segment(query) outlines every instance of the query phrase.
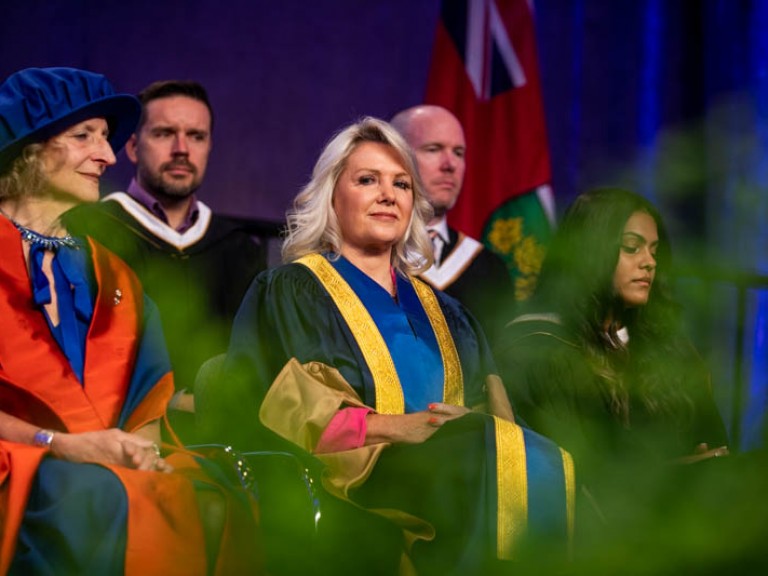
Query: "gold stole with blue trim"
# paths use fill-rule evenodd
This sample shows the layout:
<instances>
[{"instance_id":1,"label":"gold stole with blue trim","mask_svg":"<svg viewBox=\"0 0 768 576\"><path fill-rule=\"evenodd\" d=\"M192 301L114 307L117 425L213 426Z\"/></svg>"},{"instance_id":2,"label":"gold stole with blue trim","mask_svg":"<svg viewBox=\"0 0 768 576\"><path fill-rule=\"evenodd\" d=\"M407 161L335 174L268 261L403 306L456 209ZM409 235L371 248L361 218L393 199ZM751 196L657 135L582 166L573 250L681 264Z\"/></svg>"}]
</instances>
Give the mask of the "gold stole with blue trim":
<instances>
[{"instance_id":1,"label":"gold stole with blue trim","mask_svg":"<svg viewBox=\"0 0 768 576\"><path fill-rule=\"evenodd\" d=\"M349 285L330 263L321 254L310 254L296 261L311 270L331 296L359 346L373 378L376 401L376 412L383 414L403 414L405 410L403 391L390 353L382 335L365 306ZM457 350L434 292L422 282L412 278L412 284L430 322L436 337L444 366L444 381L443 402L454 405L464 406L463 376Z\"/></svg>"}]
</instances>

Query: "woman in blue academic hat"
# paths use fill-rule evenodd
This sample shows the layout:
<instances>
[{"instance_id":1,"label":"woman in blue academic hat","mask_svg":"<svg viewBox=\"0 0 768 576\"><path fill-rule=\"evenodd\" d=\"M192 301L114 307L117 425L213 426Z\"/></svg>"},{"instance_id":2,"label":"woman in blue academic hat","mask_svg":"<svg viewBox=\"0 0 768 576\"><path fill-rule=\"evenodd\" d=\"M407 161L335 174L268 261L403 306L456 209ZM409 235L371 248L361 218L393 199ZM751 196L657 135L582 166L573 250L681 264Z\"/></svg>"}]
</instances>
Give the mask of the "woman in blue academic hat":
<instances>
[{"instance_id":1,"label":"woman in blue academic hat","mask_svg":"<svg viewBox=\"0 0 768 576\"><path fill-rule=\"evenodd\" d=\"M105 76L72 68L30 68L11 75L0 88L0 346L0 573L197 574L252 568L252 559L239 554L234 565L223 547L230 545L249 552L254 544L218 543L219 528L204 522L197 502L224 502L228 496L203 477L193 459L181 454L162 455L159 448L161 420L174 387L157 314L131 270L117 257L93 241L69 236L61 216L73 206L99 199L99 179L133 131L140 114L140 104L132 95L116 94ZM246 506L227 507L231 514L242 514L240 528L250 528L250 509ZM245 539L253 538L253 530L239 530Z\"/></svg>"}]
</instances>

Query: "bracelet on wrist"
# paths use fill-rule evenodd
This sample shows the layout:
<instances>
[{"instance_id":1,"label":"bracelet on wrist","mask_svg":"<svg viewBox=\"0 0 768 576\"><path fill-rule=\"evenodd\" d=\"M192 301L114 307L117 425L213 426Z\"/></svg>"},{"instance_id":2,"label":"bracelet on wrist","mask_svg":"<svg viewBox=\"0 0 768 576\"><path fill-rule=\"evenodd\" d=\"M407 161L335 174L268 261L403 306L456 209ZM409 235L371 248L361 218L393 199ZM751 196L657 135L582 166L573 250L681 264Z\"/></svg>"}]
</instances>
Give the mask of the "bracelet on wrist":
<instances>
[{"instance_id":1,"label":"bracelet on wrist","mask_svg":"<svg viewBox=\"0 0 768 576\"><path fill-rule=\"evenodd\" d=\"M54 432L50 430L45 429L41 429L35 433L33 440L33 445L39 447L50 449L53 441L54 436Z\"/></svg>"}]
</instances>

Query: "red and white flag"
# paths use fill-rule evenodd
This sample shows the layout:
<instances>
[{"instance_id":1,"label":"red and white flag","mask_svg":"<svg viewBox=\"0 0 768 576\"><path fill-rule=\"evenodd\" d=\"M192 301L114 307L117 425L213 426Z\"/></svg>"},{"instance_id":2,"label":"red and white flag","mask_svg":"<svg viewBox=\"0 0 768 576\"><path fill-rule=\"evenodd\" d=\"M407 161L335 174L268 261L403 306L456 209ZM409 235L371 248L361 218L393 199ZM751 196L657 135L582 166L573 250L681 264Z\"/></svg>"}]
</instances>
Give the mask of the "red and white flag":
<instances>
[{"instance_id":1,"label":"red and white flag","mask_svg":"<svg viewBox=\"0 0 768 576\"><path fill-rule=\"evenodd\" d=\"M529 0L443 0L434 46L425 99L427 103L440 105L452 111L463 125L467 144L466 173L463 190L456 205L449 213L449 221L452 226L476 238L481 238L486 245L504 257L518 285L518 299L525 299L535 282L554 219L554 204L549 186L550 164L537 55L533 14Z\"/></svg>"}]
</instances>

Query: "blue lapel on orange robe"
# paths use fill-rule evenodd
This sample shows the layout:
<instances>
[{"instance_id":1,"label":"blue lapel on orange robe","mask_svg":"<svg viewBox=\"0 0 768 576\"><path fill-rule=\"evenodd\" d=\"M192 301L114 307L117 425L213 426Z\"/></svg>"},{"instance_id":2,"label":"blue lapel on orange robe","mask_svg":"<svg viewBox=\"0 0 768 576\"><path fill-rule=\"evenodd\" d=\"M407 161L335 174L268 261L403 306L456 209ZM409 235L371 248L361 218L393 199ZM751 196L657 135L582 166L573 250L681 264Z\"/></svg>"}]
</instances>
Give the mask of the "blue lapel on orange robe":
<instances>
[{"instance_id":1,"label":"blue lapel on orange robe","mask_svg":"<svg viewBox=\"0 0 768 576\"><path fill-rule=\"evenodd\" d=\"M3 294L13 295L0 300L0 315L4 320L3 328L18 337L5 337L0 344L1 358L0 375L9 376L0 387L4 410L20 418L45 427L73 432L101 429L117 426L132 431L163 415L168 401L174 391L168 358L158 353L155 345L162 336L158 333L144 340L136 336L146 329L143 291L134 273L114 255L95 242L89 243L95 278L98 287L86 348L84 379L82 386L71 370L61 368L70 364L50 333L44 316L35 308L18 232L9 221L0 217L0 240L3 250L0 265ZM57 385L53 385L52 374L59 375Z\"/></svg>"},{"instance_id":2,"label":"blue lapel on orange robe","mask_svg":"<svg viewBox=\"0 0 768 576\"><path fill-rule=\"evenodd\" d=\"M88 242L98 288L86 348L85 376L82 386L69 367L69 362L51 334L44 317L34 303L18 232L8 220L0 218L0 315L4 327L0 334L0 405L5 412L41 427L70 432L101 430L117 426L131 432L162 416L173 391L173 380L163 348L158 348L162 333L149 334L145 324L145 302L140 284L134 273L116 256L94 241ZM125 566L125 574L170 573L192 573L205 567L206 557L192 483L180 474L149 473L115 465L104 465L121 479L127 496L128 539ZM45 449L0 440L0 508L3 526L0 542L0 573L4 574L11 561L30 489L40 461L46 453ZM191 465L188 458L170 460L177 471ZM160 546L169 554L147 554Z\"/></svg>"}]
</instances>

